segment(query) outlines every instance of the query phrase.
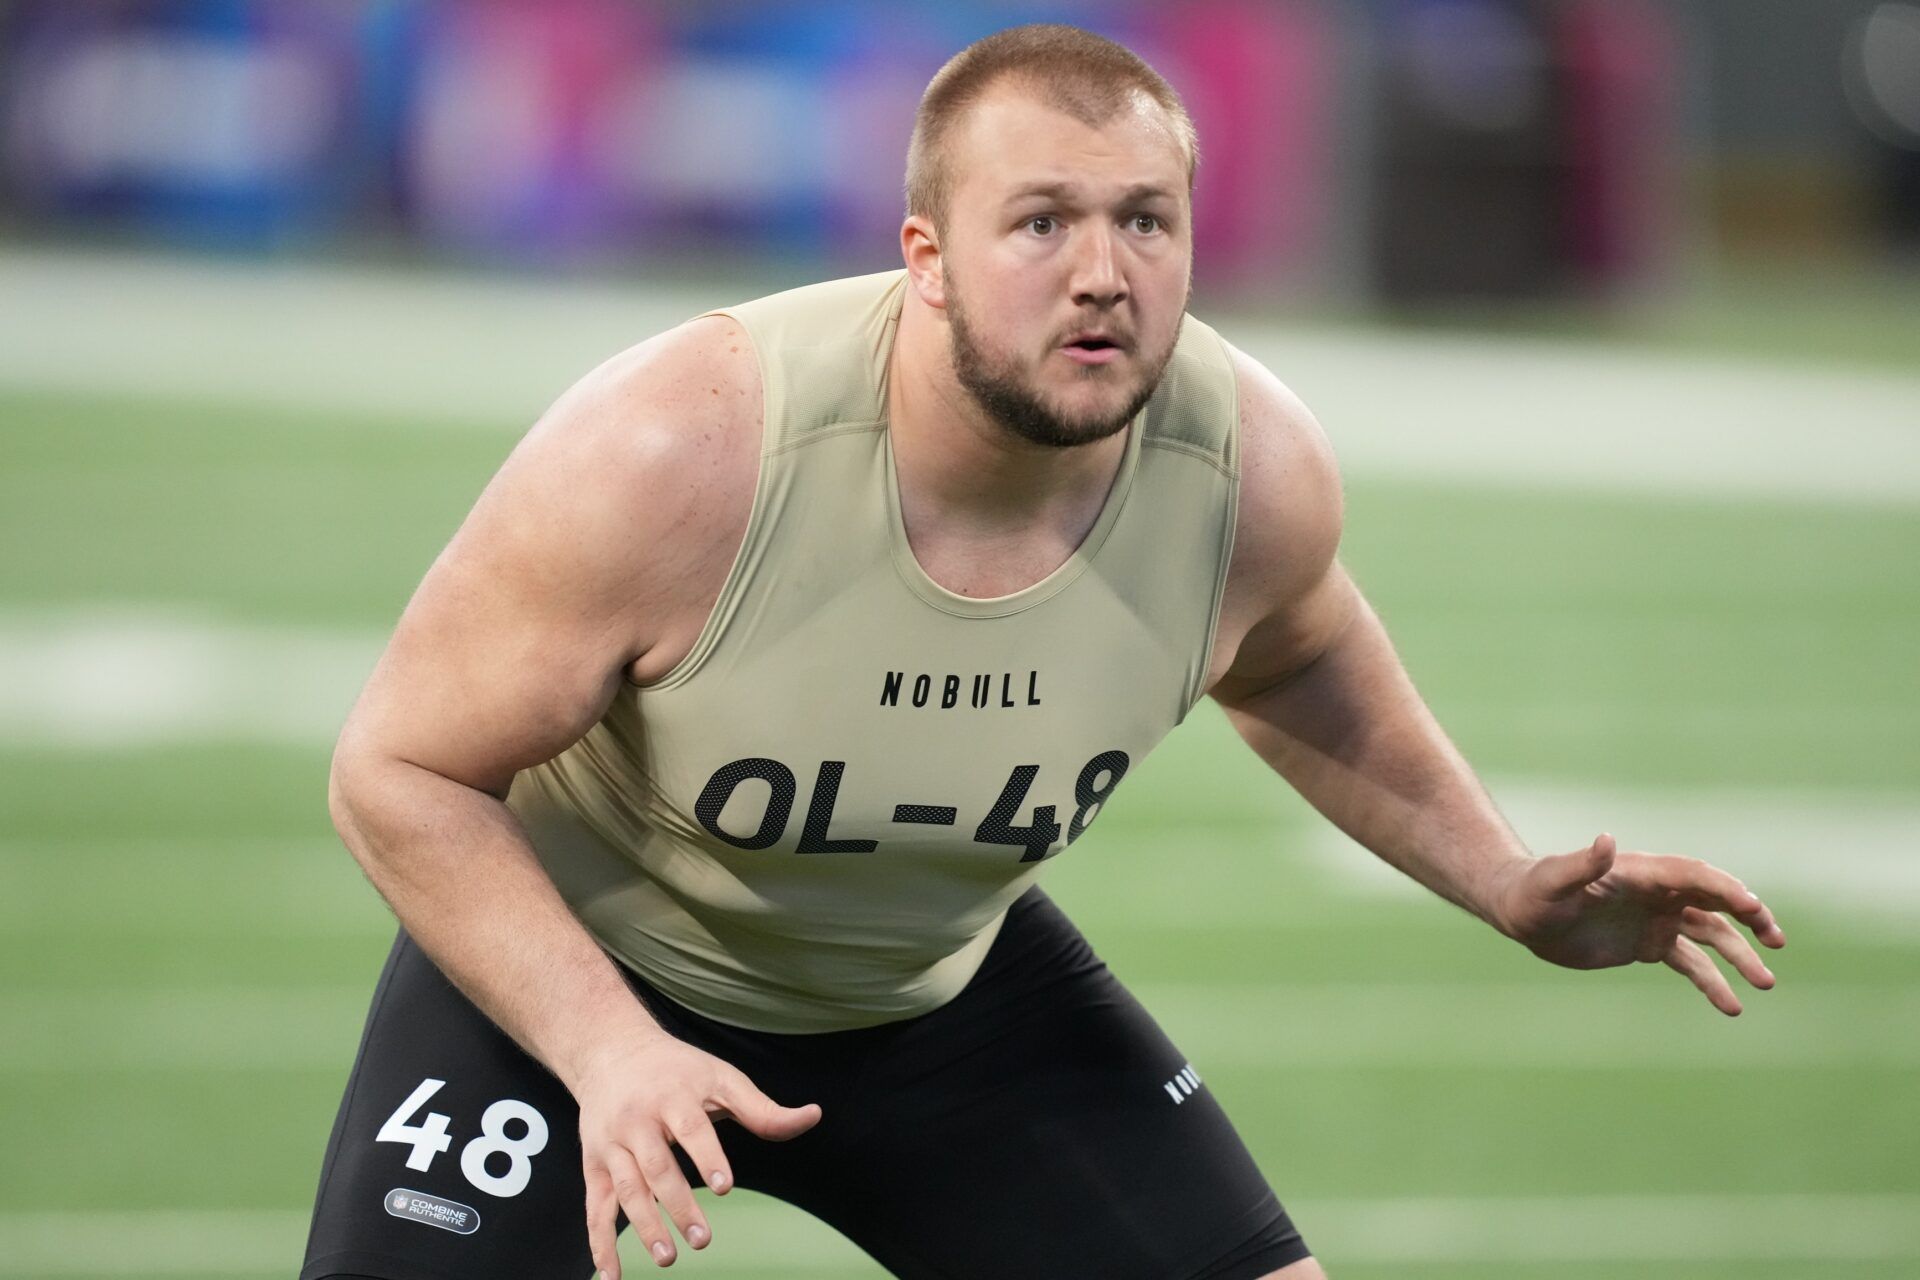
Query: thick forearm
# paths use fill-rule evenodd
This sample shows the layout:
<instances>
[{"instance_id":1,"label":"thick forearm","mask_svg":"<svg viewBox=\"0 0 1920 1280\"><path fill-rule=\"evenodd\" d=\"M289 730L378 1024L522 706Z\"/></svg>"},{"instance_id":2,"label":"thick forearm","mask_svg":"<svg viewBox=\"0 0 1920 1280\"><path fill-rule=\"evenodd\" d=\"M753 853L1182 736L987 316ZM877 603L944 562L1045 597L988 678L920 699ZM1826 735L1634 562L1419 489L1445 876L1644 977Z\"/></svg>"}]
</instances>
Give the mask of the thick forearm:
<instances>
[{"instance_id":1,"label":"thick forearm","mask_svg":"<svg viewBox=\"0 0 1920 1280\"><path fill-rule=\"evenodd\" d=\"M664 1033L624 981L611 960L569 910L539 863L518 820L500 799L397 759L362 758L336 761L329 803L342 838L413 939L475 1004L570 1087L597 1052Z\"/></svg>"},{"instance_id":2,"label":"thick forearm","mask_svg":"<svg viewBox=\"0 0 1920 1280\"><path fill-rule=\"evenodd\" d=\"M1498 876L1528 853L1423 702L1402 667L1376 614L1362 601L1358 613L1331 648L1285 682L1226 706L1232 722L1253 748L1329 820L1375 854L1430 889L1492 924L1489 893Z\"/></svg>"}]
</instances>

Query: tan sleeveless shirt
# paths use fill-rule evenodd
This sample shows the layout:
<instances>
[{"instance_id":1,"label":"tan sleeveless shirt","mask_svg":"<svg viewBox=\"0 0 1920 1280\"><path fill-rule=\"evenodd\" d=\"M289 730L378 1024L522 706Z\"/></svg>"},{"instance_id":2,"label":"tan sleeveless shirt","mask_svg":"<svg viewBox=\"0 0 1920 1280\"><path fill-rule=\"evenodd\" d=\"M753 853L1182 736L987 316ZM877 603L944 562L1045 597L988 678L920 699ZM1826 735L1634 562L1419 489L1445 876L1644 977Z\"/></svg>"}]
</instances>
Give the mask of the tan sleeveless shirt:
<instances>
[{"instance_id":1,"label":"tan sleeveless shirt","mask_svg":"<svg viewBox=\"0 0 1920 1280\"><path fill-rule=\"evenodd\" d=\"M725 309L751 336L762 372L765 424L757 485L746 535L711 615L687 657L652 685L624 684L603 720L556 759L518 774L507 799L566 901L608 951L669 997L718 1021L772 1032L807 1033L871 1025L925 1013L952 999L976 971L1010 904L1097 816L1103 801L1202 695L1231 545L1237 489L1237 403L1233 371L1218 335L1188 316L1160 388L1128 430L1124 458L1096 524L1072 557L1040 582L1007 597L969 598L946 591L920 569L905 536L886 414L887 365L907 286L904 270L817 284Z\"/></svg>"}]
</instances>

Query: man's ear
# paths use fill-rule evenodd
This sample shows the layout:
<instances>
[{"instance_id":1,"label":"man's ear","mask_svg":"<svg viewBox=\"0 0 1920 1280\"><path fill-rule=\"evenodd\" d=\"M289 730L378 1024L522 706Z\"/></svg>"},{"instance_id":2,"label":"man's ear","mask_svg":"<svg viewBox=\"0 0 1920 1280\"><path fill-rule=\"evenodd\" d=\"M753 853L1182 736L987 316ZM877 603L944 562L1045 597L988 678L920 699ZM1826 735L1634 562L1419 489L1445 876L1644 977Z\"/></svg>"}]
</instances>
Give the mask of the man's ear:
<instances>
[{"instance_id":1,"label":"man's ear","mask_svg":"<svg viewBox=\"0 0 1920 1280\"><path fill-rule=\"evenodd\" d=\"M945 309L944 262L938 232L929 218L918 215L907 217L902 226L901 237L903 257L911 283L922 302L935 309Z\"/></svg>"}]
</instances>

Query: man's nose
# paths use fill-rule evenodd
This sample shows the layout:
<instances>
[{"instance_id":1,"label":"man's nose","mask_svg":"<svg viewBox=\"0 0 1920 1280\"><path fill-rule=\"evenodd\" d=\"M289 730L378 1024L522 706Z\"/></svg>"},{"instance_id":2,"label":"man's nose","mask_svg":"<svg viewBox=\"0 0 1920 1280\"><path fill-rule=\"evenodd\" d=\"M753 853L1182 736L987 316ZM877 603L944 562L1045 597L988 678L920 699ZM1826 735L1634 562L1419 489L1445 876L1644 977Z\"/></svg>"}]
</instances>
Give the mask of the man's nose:
<instances>
[{"instance_id":1,"label":"man's nose","mask_svg":"<svg viewBox=\"0 0 1920 1280\"><path fill-rule=\"evenodd\" d=\"M1126 283L1114 234L1111 228L1094 224L1083 233L1075 262L1072 283L1074 303L1111 307L1127 297Z\"/></svg>"}]
</instances>

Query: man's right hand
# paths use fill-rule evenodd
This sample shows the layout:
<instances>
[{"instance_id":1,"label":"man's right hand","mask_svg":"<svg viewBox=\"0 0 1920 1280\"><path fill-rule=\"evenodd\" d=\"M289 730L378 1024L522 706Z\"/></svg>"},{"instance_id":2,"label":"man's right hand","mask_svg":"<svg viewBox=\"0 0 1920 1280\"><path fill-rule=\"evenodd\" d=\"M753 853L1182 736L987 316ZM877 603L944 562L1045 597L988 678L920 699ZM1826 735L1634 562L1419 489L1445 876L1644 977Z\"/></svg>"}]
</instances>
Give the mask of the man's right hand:
<instances>
[{"instance_id":1,"label":"man's right hand","mask_svg":"<svg viewBox=\"0 0 1920 1280\"><path fill-rule=\"evenodd\" d=\"M670 1265L677 1256L671 1233L661 1221L655 1202L665 1209L691 1248L704 1248L712 1234L671 1149L676 1142L694 1162L715 1194L725 1194L732 1186L731 1170L713 1126L714 1117L729 1117L763 1139L785 1142L818 1123L823 1112L818 1103L789 1108L772 1101L739 1069L666 1033L656 1033L624 1052L603 1052L570 1083L579 1106L589 1240L593 1260L606 1280L620 1280L616 1215L622 1208L658 1266Z\"/></svg>"}]
</instances>

